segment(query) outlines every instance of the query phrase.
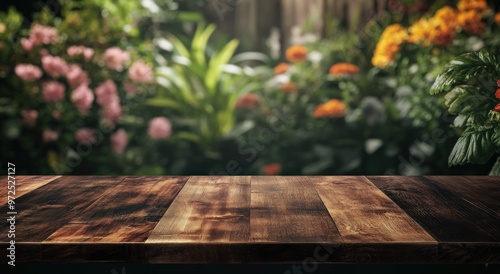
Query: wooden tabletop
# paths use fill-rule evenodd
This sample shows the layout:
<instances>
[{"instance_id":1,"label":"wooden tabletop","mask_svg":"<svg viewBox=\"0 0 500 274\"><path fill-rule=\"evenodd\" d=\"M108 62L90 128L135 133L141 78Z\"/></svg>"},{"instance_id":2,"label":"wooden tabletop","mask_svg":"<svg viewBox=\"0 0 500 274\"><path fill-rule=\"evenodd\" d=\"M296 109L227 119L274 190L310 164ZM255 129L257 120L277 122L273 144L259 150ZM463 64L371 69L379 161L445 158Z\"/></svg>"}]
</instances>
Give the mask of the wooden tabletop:
<instances>
[{"instance_id":1,"label":"wooden tabletop","mask_svg":"<svg viewBox=\"0 0 500 274\"><path fill-rule=\"evenodd\" d=\"M203 263L277 263L338 262L357 263L372 262L397 263L500 263L500 177L238 177L107 177L85 176L16 176L15 210L16 263L58 262ZM10 224L4 221L0 225L1 262L6 264L7 234ZM2 187L1 201L7 219L7 187ZM5 175L1 181L7 183Z\"/></svg>"}]
</instances>

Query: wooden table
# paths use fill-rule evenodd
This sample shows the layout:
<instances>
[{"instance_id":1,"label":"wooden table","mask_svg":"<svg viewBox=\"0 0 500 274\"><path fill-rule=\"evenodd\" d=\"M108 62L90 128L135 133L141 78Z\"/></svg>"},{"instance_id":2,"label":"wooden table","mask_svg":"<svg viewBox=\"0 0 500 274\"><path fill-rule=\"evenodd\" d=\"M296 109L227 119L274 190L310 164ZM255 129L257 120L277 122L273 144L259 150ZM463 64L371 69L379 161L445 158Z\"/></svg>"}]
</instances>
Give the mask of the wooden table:
<instances>
[{"instance_id":1,"label":"wooden table","mask_svg":"<svg viewBox=\"0 0 500 274\"><path fill-rule=\"evenodd\" d=\"M18 176L15 202L16 218L16 263L56 262L60 263L91 262L166 263L301 263L305 264L339 262L356 263L373 262L396 263L500 263L500 177L237 177L170 177ZM6 263L6 256L8 223L4 221L0 223L2 264ZM7 187L2 187L1 201L7 218ZM1 180L7 185L7 179L4 175Z\"/></svg>"}]
</instances>

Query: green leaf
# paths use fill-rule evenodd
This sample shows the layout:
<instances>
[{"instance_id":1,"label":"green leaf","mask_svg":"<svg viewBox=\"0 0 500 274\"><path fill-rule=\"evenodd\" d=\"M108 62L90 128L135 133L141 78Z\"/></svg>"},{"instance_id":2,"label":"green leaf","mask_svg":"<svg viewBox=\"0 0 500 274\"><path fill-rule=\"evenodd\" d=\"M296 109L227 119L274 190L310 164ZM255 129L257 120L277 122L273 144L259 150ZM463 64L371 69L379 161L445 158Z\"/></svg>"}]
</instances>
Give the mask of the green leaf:
<instances>
[{"instance_id":1,"label":"green leaf","mask_svg":"<svg viewBox=\"0 0 500 274\"><path fill-rule=\"evenodd\" d=\"M460 83L464 83L473 77L481 75L484 75L496 73L497 67L497 58L493 53L483 50L482 51L469 53L464 54L456 58L446 65L436 80L431 88L430 93L434 95L442 92L451 90Z\"/></svg>"},{"instance_id":2,"label":"green leaf","mask_svg":"<svg viewBox=\"0 0 500 274\"><path fill-rule=\"evenodd\" d=\"M494 105L495 102L488 96L483 95L479 90L472 88L467 89L460 87L456 87L445 96L445 103L449 108L449 113L457 115L465 115L470 114L477 113L482 111L491 109L491 105Z\"/></svg>"},{"instance_id":3,"label":"green leaf","mask_svg":"<svg viewBox=\"0 0 500 274\"><path fill-rule=\"evenodd\" d=\"M187 140L192 141L196 143L200 143L201 139L200 136L197 135L193 133L187 132L180 132L176 134L176 136L177 138Z\"/></svg>"},{"instance_id":4,"label":"green leaf","mask_svg":"<svg viewBox=\"0 0 500 274\"><path fill-rule=\"evenodd\" d=\"M209 63L208 71L205 78L205 83L209 92L214 92L217 84L217 82L220 78L222 73L222 66L228 63L231 59L239 44L238 40L234 39L229 42L219 53L213 56Z\"/></svg>"},{"instance_id":5,"label":"green leaf","mask_svg":"<svg viewBox=\"0 0 500 274\"><path fill-rule=\"evenodd\" d=\"M180 110L184 109L178 103L172 100L159 97L161 98L155 98L149 99L144 102L144 104L148 106L159 107L170 108Z\"/></svg>"},{"instance_id":6,"label":"green leaf","mask_svg":"<svg viewBox=\"0 0 500 274\"><path fill-rule=\"evenodd\" d=\"M449 157L448 161L450 166L470 164L485 164L496 152L495 146L492 141L492 137L493 133L490 131L481 131L479 132L468 132L464 133L464 136L460 137L452 151Z\"/></svg>"},{"instance_id":7,"label":"green leaf","mask_svg":"<svg viewBox=\"0 0 500 274\"><path fill-rule=\"evenodd\" d=\"M489 176L500 176L500 158L499 156L496 162L492 168L492 169L489 174Z\"/></svg>"}]
</instances>

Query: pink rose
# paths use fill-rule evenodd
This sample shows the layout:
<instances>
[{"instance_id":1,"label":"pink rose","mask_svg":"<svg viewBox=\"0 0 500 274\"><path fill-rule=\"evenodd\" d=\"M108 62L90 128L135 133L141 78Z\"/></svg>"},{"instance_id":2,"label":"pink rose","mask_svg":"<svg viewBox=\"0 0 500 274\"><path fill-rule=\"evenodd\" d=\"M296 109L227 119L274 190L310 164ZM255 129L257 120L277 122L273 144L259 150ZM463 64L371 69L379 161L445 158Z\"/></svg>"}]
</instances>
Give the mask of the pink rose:
<instances>
[{"instance_id":1,"label":"pink rose","mask_svg":"<svg viewBox=\"0 0 500 274\"><path fill-rule=\"evenodd\" d=\"M48 129L44 130L44 131L42 135L43 139L43 141L46 143L57 141L59 138L59 132Z\"/></svg>"},{"instance_id":2,"label":"pink rose","mask_svg":"<svg viewBox=\"0 0 500 274\"><path fill-rule=\"evenodd\" d=\"M33 65L29 64L18 64L15 68L15 72L17 76L26 81L30 82L38 79L42 77L42 73L41 69Z\"/></svg>"},{"instance_id":3,"label":"pink rose","mask_svg":"<svg viewBox=\"0 0 500 274\"><path fill-rule=\"evenodd\" d=\"M83 85L77 88L72 92L71 96L71 100L76 106L79 111L82 115L87 115L91 107L94 100L94 95L90 89L87 86Z\"/></svg>"},{"instance_id":4,"label":"pink rose","mask_svg":"<svg viewBox=\"0 0 500 274\"><path fill-rule=\"evenodd\" d=\"M110 136L112 151L118 154L122 154L125 149L127 145L127 135L124 129L120 129L115 133Z\"/></svg>"},{"instance_id":5,"label":"pink rose","mask_svg":"<svg viewBox=\"0 0 500 274\"><path fill-rule=\"evenodd\" d=\"M171 134L171 123L167 118L163 117L157 117L153 119L149 122L149 124L148 135L153 139L167 139Z\"/></svg>"},{"instance_id":6,"label":"pink rose","mask_svg":"<svg viewBox=\"0 0 500 274\"><path fill-rule=\"evenodd\" d=\"M23 122L30 127L32 127L35 125L38 118L38 112L35 110L23 110L22 113L23 118Z\"/></svg>"},{"instance_id":7,"label":"pink rose","mask_svg":"<svg viewBox=\"0 0 500 274\"><path fill-rule=\"evenodd\" d=\"M88 85L90 82L89 78L86 72L83 71L79 65L75 64L69 66L68 71L66 75L67 80L71 87L77 87L81 85Z\"/></svg>"},{"instance_id":8,"label":"pink rose","mask_svg":"<svg viewBox=\"0 0 500 274\"><path fill-rule=\"evenodd\" d=\"M66 63L62 58L48 55L42 57L42 66L43 68L47 73L48 74L53 77L57 77L65 75L67 73L68 67Z\"/></svg>"},{"instance_id":9,"label":"pink rose","mask_svg":"<svg viewBox=\"0 0 500 274\"><path fill-rule=\"evenodd\" d=\"M94 54L94 50L93 49L82 46L72 46L67 49L67 51L68 55L74 57L74 56L83 55L86 60L87 60L91 59Z\"/></svg>"},{"instance_id":10,"label":"pink rose","mask_svg":"<svg viewBox=\"0 0 500 274\"><path fill-rule=\"evenodd\" d=\"M22 48L26 51L30 51L36 46L34 42L31 38L22 38L21 40L21 44Z\"/></svg>"},{"instance_id":11,"label":"pink rose","mask_svg":"<svg viewBox=\"0 0 500 274\"><path fill-rule=\"evenodd\" d=\"M30 31L30 38L36 45L43 44L53 44L59 41L59 37L58 33L56 29L51 27L39 25L34 25Z\"/></svg>"},{"instance_id":12,"label":"pink rose","mask_svg":"<svg viewBox=\"0 0 500 274\"><path fill-rule=\"evenodd\" d=\"M78 130L77 130L75 134L75 139L78 143L83 144L91 144L96 142L95 130L88 128L82 128Z\"/></svg>"},{"instance_id":13,"label":"pink rose","mask_svg":"<svg viewBox=\"0 0 500 274\"><path fill-rule=\"evenodd\" d=\"M50 103L60 101L64 99L65 91L65 86L62 84L56 81L51 81L43 84L43 98L46 103Z\"/></svg>"},{"instance_id":14,"label":"pink rose","mask_svg":"<svg viewBox=\"0 0 500 274\"><path fill-rule=\"evenodd\" d=\"M137 61L132 64L132 65L129 70L129 77L135 82L149 83L153 82L154 78L152 68L148 65L144 63L141 61Z\"/></svg>"},{"instance_id":15,"label":"pink rose","mask_svg":"<svg viewBox=\"0 0 500 274\"><path fill-rule=\"evenodd\" d=\"M113 124L117 122L121 118L122 114L122 110L120 105L119 102L114 102L110 104L103 107L102 115L105 120Z\"/></svg>"},{"instance_id":16,"label":"pink rose","mask_svg":"<svg viewBox=\"0 0 500 274\"><path fill-rule=\"evenodd\" d=\"M103 107L111 104L117 102L119 103L120 99L117 93L117 87L115 83L111 80L107 80L107 81L101 84L95 89L97 97L97 101L99 105Z\"/></svg>"},{"instance_id":17,"label":"pink rose","mask_svg":"<svg viewBox=\"0 0 500 274\"><path fill-rule=\"evenodd\" d=\"M108 67L115 70L119 71L123 70L123 67L125 63L129 61L130 58L129 53L126 52L117 47L113 47L106 50L103 56L105 62Z\"/></svg>"}]
</instances>

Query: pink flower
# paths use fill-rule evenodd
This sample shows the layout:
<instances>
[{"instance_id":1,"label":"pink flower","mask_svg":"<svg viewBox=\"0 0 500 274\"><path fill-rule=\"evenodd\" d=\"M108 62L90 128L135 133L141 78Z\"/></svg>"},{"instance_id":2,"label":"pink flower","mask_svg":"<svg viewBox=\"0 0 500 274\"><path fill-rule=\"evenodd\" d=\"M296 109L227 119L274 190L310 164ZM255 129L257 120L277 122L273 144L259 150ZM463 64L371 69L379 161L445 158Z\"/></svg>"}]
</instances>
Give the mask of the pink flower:
<instances>
[{"instance_id":1,"label":"pink flower","mask_svg":"<svg viewBox=\"0 0 500 274\"><path fill-rule=\"evenodd\" d=\"M127 135L125 131L126 130L120 129L115 133L110 136L112 151L118 154L122 154L125 149L127 145Z\"/></svg>"},{"instance_id":2,"label":"pink flower","mask_svg":"<svg viewBox=\"0 0 500 274\"><path fill-rule=\"evenodd\" d=\"M77 130L75 134L75 139L78 143L83 144L91 144L96 142L95 130L88 128L82 128L78 130Z\"/></svg>"},{"instance_id":3,"label":"pink flower","mask_svg":"<svg viewBox=\"0 0 500 274\"><path fill-rule=\"evenodd\" d=\"M117 122L121 118L122 114L122 110L120 105L119 102L114 102L110 104L103 107L102 115L105 120L113 124Z\"/></svg>"},{"instance_id":4,"label":"pink flower","mask_svg":"<svg viewBox=\"0 0 500 274\"><path fill-rule=\"evenodd\" d=\"M71 100L76 106L79 111L82 115L87 115L91 107L94 100L94 95L90 89L87 86L83 85L77 88L72 92L71 96Z\"/></svg>"},{"instance_id":5,"label":"pink flower","mask_svg":"<svg viewBox=\"0 0 500 274\"><path fill-rule=\"evenodd\" d=\"M107 81L99 85L96 89L97 101L100 106L105 106L117 102L119 103L120 100L117 93L117 88L115 83L111 80L107 80Z\"/></svg>"},{"instance_id":6,"label":"pink flower","mask_svg":"<svg viewBox=\"0 0 500 274\"><path fill-rule=\"evenodd\" d=\"M128 53L124 51L117 47L113 47L106 50L103 56L105 62L108 67L115 70L120 71L123 69L123 65L127 62L129 61L130 57Z\"/></svg>"},{"instance_id":7,"label":"pink flower","mask_svg":"<svg viewBox=\"0 0 500 274\"><path fill-rule=\"evenodd\" d=\"M58 77L66 74L68 69L68 67L66 63L62 58L48 55L43 57L42 58L42 66L43 68L47 73L48 74L53 77Z\"/></svg>"},{"instance_id":8,"label":"pink flower","mask_svg":"<svg viewBox=\"0 0 500 274\"><path fill-rule=\"evenodd\" d=\"M149 124L148 135L153 139L167 139L171 134L171 123L167 118L163 117L157 117L153 119L149 122Z\"/></svg>"},{"instance_id":9,"label":"pink flower","mask_svg":"<svg viewBox=\"0 0 500 274\"><path fill-rule=\"evenodd\" d=\"M44 131L42 135L43 139L43 141L46 143L57 141L59 138L59 132L48 129L44 130Z\"/></svg>"},{"instance_id":10,"label":"pink flower","mask_svg":"<svg viewBox=\"0 0 500 274\"><path fill-rule=\"evenodd\" d=\"M61 118L61 112L57 111L53 111L52 113L52 117L57 120L60 120Z\"/></svg>"},{"instance_id":11,"label":"pink flower","mask_svg":"<svg viewBox=\"0 0 500 274\"><path fill-rule=\"evenodd\" d=\"M127 94L133 95L136 94L136 89L135 84L127 81L123 83L124 88Z\"/></svg>"},{"instance_id":12,"label":"pink flower","mask_svg":"<svg viewBox=\"0 0 500 274\"><path fill-rule=\"evenodd\" d=\"M40 56L45 57L43 56L48 56L49 55L49 51L47 49L43 49L41 50L40 51Z\"/></svg>"},{"instance_id":13,"label":"pink flower","mask_svg":"<svg viewBox=\"0 0 500 274\"><path fill-rule=\"evenodd\" d=\"M60 101L64 99L65 91L65 86L62 84L56 81L51 81L43 84L43 98L46 103L48 103Z\"/></svg>"},{"instance_id":14,"label":"pink flower","mask_svg":"<svg viewBox=\"0 0 500 274\"><path fill-rule=\"evenodd\" d=\"M41 69L36 66L29 64L18 64L15 68L15 72L17 76L26 81L30 82L38 79L42 77L42 73Z\"/></svg>"},{"instance_id":15,"label":"pink flower","mask_svg":"<svg viewBox=\"0 0 500 274\"><path fill-rule=\"evenodd\" d=\"M135 82L151 83L154 79L153 72L150 66L146 64L141 61L137 61L132 64L132 65L129 70L129 77Z\"/></svg>"},{"instance_id":16,"label":"pink flower","mask_svg":"<svg viewBox=\"0 0 500 274\"><path fill-rule=\"evenodd\" d=\"M67 52L70 57L71 56L83 55L86 60L87 60L91 59L94 54L94 50L93 49L82 46L72 46L67 49Z\"/></svg>"},{"instance_id":17,"label":"pink flower","mask_svg":"<svg viewBox=\"0 0 500 274\"><path fill-rule=\"evenodd\" d=\"M35 25L30 31L30 38L36 45L43 44L52 44L58 42L59 38L59 37L58 33L56 29L51 27L39 25Z\"/></svg>"},{"instance_id":18,"label":"pink flower","mask_svg":"<svg viewBox=\"0 0 500 274\"><path fill-rule=\"evenodd\" d=\"M89 78L86 72L83 71L79 65L74 64L69 66L68 71L66 75L67 80L71 87L77 87L81 85L88 85L90 82Z\"/></svg>"},{"instance_id":19,"label":"pink flower","mask_svg":"<svg viewBox=\"0 0 500 274\"><path fill-rule=\"evenodd\" d=\"M23 122L30 127L32 127L35 125L38 118L38 112L35 110L23 110L22 113L23 118Z\"/></svg>"},{"instance_id":20,"label":"pink flower","mask_svg":"<svg viewBox=\"0 0 500 274\"><path fill-rule=\"evenodd\" d=\"M30 51L36 46L34 42L31 38L22 38L21 40L21 44L22 48L26 51Z\"/></svg>"}]
</instances>

